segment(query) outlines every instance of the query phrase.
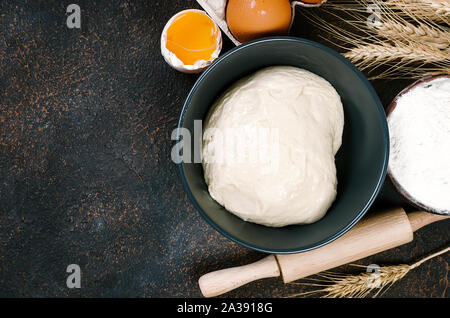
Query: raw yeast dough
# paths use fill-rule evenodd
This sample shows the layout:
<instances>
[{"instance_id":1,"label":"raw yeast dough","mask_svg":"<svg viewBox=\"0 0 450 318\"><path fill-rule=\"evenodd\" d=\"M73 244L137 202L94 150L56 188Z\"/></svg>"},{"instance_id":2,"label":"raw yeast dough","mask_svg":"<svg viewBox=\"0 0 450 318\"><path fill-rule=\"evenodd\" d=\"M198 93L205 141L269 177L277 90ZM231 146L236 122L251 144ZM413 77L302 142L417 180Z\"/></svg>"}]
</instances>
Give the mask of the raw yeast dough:
<instances>
[{"instance_id":1,"label":"raw yeast dough","mask_svg":"<svg viewBox=\"0 0 450 318\"><path fill-rule=\"evenodd\" d=\"M211 196L229 211L244 220L268 226L279 227L291 224L312 223L322 218L336 197L337 180L334 157L341 144L344 121L343 107L339 95L330 83L324 79L306 70L288 66L276 66L263 69L235 83L214 103L206 119L203 132L202 159L205 179Z\"/></svg>"}]
</instances>

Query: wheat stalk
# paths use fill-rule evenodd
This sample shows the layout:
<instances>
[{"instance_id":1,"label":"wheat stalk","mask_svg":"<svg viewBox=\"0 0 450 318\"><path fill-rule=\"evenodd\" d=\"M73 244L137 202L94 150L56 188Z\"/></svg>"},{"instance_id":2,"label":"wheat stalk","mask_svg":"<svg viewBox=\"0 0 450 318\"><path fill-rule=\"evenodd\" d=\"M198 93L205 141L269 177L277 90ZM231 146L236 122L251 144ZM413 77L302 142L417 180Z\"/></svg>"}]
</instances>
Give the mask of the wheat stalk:
<instances>
[{"instance_id":1,"label":"wheat stalk","mask_svg":"<svg viewBox=\"0 0 450 318\"><path fill-rule=\"evenodd\" d=\"M443 68L432 69L428 69L424 71L421 72L421 74L423 77L434 76L442 74L450 74L450 67L441 67Z\"/></svg>"},{"instance_id":2,"label":"wheat stalk","mask_svg":"<svg viewBox=\"0 0 450 318\"><path fill-rule=\"evenodd\" d=\"M343 55L354 63L358 67L363 70L369 69L373 74L376 71L382 66L384 67L381 72L376 75L372 75L370 79L385 78L418 78L435 74L448 73L450 66L450 61L446 52L425 44L415 43L406 44L399 42L392 44L387 42L379 44L357 44ZM433 66L425 67L424 64L429 65L435 64Z\"/></svg>"},{"instance_id":3,"label":"wheat stalk","mask_svg":"<svg viewBox=\"0 0 450 318\"><path fill-rule=\"evenodd\" d=\"M409 16L422 17L438 22L443 22L448 24L450 16L450 3L445 0L387 0L386 5L391 7L396 8L401 10Z\"/></svg>"},{"instance_id":4,"label":"wheat stalk","mask_svg":"<svg viewBox=\"0 0 450 318\"><path fill-rule=\"evenodd\" d=\"M317 283L298 283L305 285L320 287L320 289L292 295L291 297L296 297L311 294L323 293L325 298L341 298L345 297L354 298L359 298L366 297L376 290L374 297L378 296L382 292L407 275L412 270L418 267L425 262L433 258L448 252L450 247L444 249L426 257L411 265L404 264L391 266L387 266L379 268L379 272L367 272L368 267L359 265L351 264L354 266L366 268L366 272L356 275L351 275L332 272L326 272L318 274L319 279L308 278Z\"/></svg>"},{"instance_id":5,"label":"wheat stalk","mask_svg":"<svg viewBox=\"0 0 450 318\"><path fill-rule=\"evenodd\" d=\"M449 24L450 20L450 3L445 0L385 0L382 4L382 10L389 9L391 12L395 10L397 14L414 20L417 18L422 18L436 22ZM343 0L336 2L326 2L325 7L339 10L363 12L367 13L367 7L371 4L379 5L380 1L356 0Z\"/></svg>"},{"instance_id":6,"label":"wheat stalk","mask_svg":"<svg viewBox=\"0 0 450 318\"><path fill-rule=\"evenodd\" d=\"M303 12L305 17L320 28L328 32L333 37L323 38L345 50L344 55L362 69L370 71L370 78L417 78L432 74L447 73L450 68L450 29L423 16L414 16L411 12L411 8L418 8L418 2L430 7L424 1L440 3L441 0L412 0L410 5L406 0L359 0L349 1L332 1L328 8L334 9L326 13L339 22L332 23L313 12ZM393 7L392 3L405 4L398 9ZM369 14L375 14L376 20L368 20ZM350 27L341 27L341 22ZM444 13L439 13L439 17L444 17ZM450 6L448 1L443 5ZM371 3L372 7L368 7Z\"/></svg>"},{"instance_id":7,"label":"wheat stalk","mask_svg":"<svg viewBox=\"0 0 450 318\"><path fill-rule=\"evenodd\" d=\"M450 16L450 2L447 0L420 0L419 2L424 4L434 9L436 9L435 10L437 14L441 14L446 16ZM406 0L402 0L404 1Z\"/></svg>"},{"instance_id":8,"label":"wheat stalk","mask_svg":"<svg viewBox=\"0 0 450 318\"><path fill-rule=\"evenodd\" d=\"M387 43L375 44L370 43L363 45L357 45L353 48L344 54L344 56L355 62L357 66L361 66L363 69L371 64L379 62L388 62L397 60L401 60L409 63L416 62L439 63L448 59L448 55L445 52L426 44L414 43L407 44L399 42L393 44Z\"/></svg>"},{"instance_id":9,"label":"wheat stalk","mask_svg":"<svg viewBox=\"0 0 450 318\"><path fill-rule=\"evenodd\" d=\"M439 49L446 49L450 47L450 32L441 28L438 28L424 24L415 25L408 22L400 22L389 19L388 20L381 22L377 28L377 31L379 35L388 39L398 39L406 41L411 41L419 43L424 43L428 45L433 46Z\"/></svg>"}]
</instances>

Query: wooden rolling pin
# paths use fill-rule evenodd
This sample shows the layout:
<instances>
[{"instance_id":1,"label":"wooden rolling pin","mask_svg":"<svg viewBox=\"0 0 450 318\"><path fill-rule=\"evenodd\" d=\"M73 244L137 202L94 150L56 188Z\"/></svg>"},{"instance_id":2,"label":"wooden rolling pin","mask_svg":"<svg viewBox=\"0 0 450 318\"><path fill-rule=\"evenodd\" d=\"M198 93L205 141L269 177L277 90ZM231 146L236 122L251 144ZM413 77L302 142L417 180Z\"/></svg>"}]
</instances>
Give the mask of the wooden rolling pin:
<instances>
[{"instance_id":1,"label":"wooden rolling pin","mask_svg":"<svg viewBox=\"0 0 450 318\"><path fill-rule=\"evenodd\" d=\"M199 280L199 284L202 294L206 297L212 297L220 295L248 283L259 279L282 276L284 283L288 283L362 258L405 244L413 240L413 232L431 223L444 219L449 217L423 212L413 212L408 214L401 208L387 211L365 218L344 235L332 242L322 247L306 252L295 254L270 255L252 264L220 270L203 275Z\"/></svg>"}]
</instances>

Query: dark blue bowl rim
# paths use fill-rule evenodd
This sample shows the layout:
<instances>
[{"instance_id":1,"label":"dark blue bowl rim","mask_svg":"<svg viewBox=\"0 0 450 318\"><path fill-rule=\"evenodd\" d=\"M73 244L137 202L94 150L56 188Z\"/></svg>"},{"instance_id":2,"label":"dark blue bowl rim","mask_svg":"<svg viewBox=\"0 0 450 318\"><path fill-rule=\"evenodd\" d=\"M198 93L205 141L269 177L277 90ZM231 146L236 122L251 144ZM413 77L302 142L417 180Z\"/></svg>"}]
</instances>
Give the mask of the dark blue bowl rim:
<instances>
[{"instance_id":1,"label":"dark blue bowl rim","mask_svg":"<svg viewBox=\"0 0 450 318\"><path fill-rule=\"evenodd\" d=\"M385 112L379 97L370 83L357 67L337 52L328 47L313 41L295 37L283 36L269 37L256 40L237 46L215 60L201 75L197 80L191 89L185 101L178 123L178 129L183 127L185 114L188 108L193 95L204 78L219 64L229 56L239 51L251 46L266 42L275 42L279 41L296 42L316 47L329 53L343 62L356 74L369 90L376 104L381 117L385 119L382 122L384 134L385 148L382 171L377 183L375 190L366 204L352 221L335 234L326 239L314 244L309 245L305 247L301 247L286 249L272 249L254 245L240 240L218 226L203 210L198 203L191 191L187 182L183 169L183 163L177 164L180 176L185 190L194 206L202 216L213 228L226 237L234 242L251 249L264 253L289 254L309 251L325 245L337 239L348 231L365 215L377 196L384 182L386 176L389 156L389 135Z\"/></svg>"}]
</instances>

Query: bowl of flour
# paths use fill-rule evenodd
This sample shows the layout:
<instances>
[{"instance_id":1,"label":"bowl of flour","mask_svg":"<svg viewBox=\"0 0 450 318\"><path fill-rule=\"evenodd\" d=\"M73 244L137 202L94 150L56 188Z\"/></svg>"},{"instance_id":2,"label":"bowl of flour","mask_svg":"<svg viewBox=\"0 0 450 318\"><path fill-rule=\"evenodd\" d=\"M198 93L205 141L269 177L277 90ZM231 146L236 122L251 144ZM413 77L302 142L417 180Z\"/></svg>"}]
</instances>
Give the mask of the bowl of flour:
<instances>
[{"instance_id":1,"label":"bowl of flour","mask_svg":"<svg viewBox=\"0 0 450 318\"><path fill-rule=\"evenodd\" d=\"M415 82L400 92L387 109L387 114L390 137L390 158L388 168L388 176L399 193L415 206L430 212L446 215L450 215L450 75L440 75L425 78Z\"/></svg>"}]
</instances>

